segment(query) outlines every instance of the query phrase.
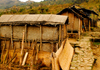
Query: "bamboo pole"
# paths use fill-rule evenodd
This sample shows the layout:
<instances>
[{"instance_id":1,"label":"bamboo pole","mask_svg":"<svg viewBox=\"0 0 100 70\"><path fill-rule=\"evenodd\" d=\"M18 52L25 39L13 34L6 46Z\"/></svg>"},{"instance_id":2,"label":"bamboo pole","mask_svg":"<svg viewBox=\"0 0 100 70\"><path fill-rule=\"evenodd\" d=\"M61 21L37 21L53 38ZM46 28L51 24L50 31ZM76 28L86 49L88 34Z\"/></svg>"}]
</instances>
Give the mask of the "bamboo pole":
<instances>
[{"instance_id":1,"label":"bamboo pole","mask_svg":"<svg viewBox=\"0 0 100 70\"><path fill-rule=\"evenodd\" d=\"M24 40L25 32L23 31L22 43L21 51L20 62L20 66L22 64L22 60L23 54L24 44Z\"/></svg>"},{"instance_id":2,"label":"bamboo pole","mask_svg":"<svg viewBox=\"0 0 100 70\"><path fill-rule=\"evenodd\" d=\"M22 63L22 66L24 66L28 55L28 52L26 52L25 56Z\"/></svg>"}]
</instances>

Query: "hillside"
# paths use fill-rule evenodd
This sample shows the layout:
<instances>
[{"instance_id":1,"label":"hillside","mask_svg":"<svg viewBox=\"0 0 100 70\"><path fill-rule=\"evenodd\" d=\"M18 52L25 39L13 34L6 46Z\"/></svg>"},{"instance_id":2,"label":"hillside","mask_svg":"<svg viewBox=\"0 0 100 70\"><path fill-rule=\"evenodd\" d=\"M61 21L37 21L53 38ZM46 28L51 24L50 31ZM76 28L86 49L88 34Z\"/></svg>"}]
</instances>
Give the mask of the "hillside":
<instances>
[{"instance_id":1,"label":"hillside","mask_svg":"<svg viewBox=\"0 0 100 70\"><path fill-rule=\"evenodd\" d=\"M30 4L25 5L21 6L14 6L10 8L8 8L4 10L2 11L4 12L0 12L0 14L56 14L61 11L61 10L70 6L74 4L76 4L84 8L88 9L93 10L98 13L99 13L99 16L100 14L99 11L100 13L100 1L98 0L81 0L80 1L80 3L78 3L76 2L80 0L72 0L69 1L71 2L70 3L66 3L70 0L63 0L62 1L60 0L44 0L44 1L37 3L33 2ZM57 2L58 2L61 1L60 4L57 4ZM20 1L16 0L16 3ZM14 0L10 0L12 1ZM63 3L65 4L62 4Z\"/></svg>"},{"instance_id":2,"label":"hillside","mask_svg":"<svg viewBox=\"0 0 100 70\"><path fill-rule=\"evenodd\" d=\"M18 0L0 0L0 9L10 8L11 7L15 5L18 6L22 5L26 5L30 3L33 3L33 1L30 0L26 2L21 2ZM72 4L76 3L80 3L90 1L88 0L45 0L39 3L41 3L41 4L48 5L52 5L56 4L56 5L70 3L74 3ZM36 2L34 2L34 5L36 7L40 5L40 4Z\"/></svg>"},{"instance_id":3,"label":"hillside","mask_svg":"<svg viewBox=\"0 0 100 70\"><path fill-rule=\"evenodd\" d=\"M11 7L15 5L17 6L22 5L26 5L30 2L23 2L25 3L18 1L20 0L0 0L0 9L10 8Z\"/></svg>"}]
</instances>

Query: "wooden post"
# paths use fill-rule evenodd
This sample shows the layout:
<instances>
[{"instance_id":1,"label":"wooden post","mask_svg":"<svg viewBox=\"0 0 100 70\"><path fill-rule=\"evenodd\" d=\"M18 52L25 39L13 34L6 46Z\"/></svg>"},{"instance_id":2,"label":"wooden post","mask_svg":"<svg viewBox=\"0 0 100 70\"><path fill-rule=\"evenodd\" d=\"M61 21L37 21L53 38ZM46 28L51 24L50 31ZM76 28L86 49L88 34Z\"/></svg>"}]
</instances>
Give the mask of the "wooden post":
<instances>
[{"instance_id":1,"label":"wooden post","mask_svg":"<svg viewBox=\"0 0 100 70\"><path fill-rule=\"evenodd\" d=\"M61 25L61 43L63 41L64 37L64 25Z\"/></svg>"},{"instance_id":2,"label":"wooden post","mask_svg":"<svg viewBox=\"0 0 100 70\"><path fill-rule=\"evenodd\" d=\"M66 23L66 37L68 38L68 29L67 28L68 28Z\"/></svg>"},{"instance_id":3,"label":"wooden post","mask_svg":"<svg viewBox=\"0 0 100 70\"><path fill-rule=\"evenodd\" d=\"M28 42L28 49L31 48L30 45L30 39Z\"/></svg>"},{"instance_id":4,"label":"wooden post","mask_svg":"<svg viewBox=\"0 0 100 70\"><path fill-rule=\"evenodd\" d=\"M58 47L58 43L56 43L56 52L59 48Z\"/></svg>"},{"instance_id":5,"label":"wooden post","mask_svg":"<svg viewBox=\"0 0 100 70\"><path fill-rule=\"evenodd\" d=\"M68 16L68 12L67 11L66 16Z\"/></svg>"},{"instance_id":6,"label":"wooden post","mask_svg":"<svg viewBox=\"0 0 100 70\"><path fill-rule=\"evenodd\" d=\"M27 38L27 23L25 26L25 47L27 47L27 40L26 42Z\"/></svg>"},{"instance_id":7,"label":"wooden post","mask_svg":"<svg viewBox=\"0 0 100 70\"><path fill-rule=\"evenodd\" d=\"M79 19L79 33L78 31L79 35L79 40L80 38L80 23L81 25L80 21L80 17Z\"/></svg>"},{"instance_id":8,"label":"wooden post","mask_svg":"<svg viewBox=\"0 0 100 70\"><path fill-rule=\"evenodd\" d=\"M36 55L36 59L35 64L37 64L38 58L39 48L39 44L37 44L36 49L36 53L37 51Z\"/></svg>"},{"instance_id":9,"label":"wooden post","mask_svg":"<svg viewBox=\"0 0 100 70\"><path fill-rule=\"evenodd\" d=\"M4 45L2 49L1 58L1 62L3 62L3 56L4 50L6 46L6 39L5 40ZM5 37L6 38L6 34Z\"/></svg>"},{"instance_id":10,"label":"wooden post","mask_svg":"<svg viewBox=\"0 0 100 70\"><path fill-rule=\"evenodd\" d=\"M73 30L74 30L75 22L75 16L74 14L73 26Z\"/></svg>"},{"instance_id":11,"label":"wooden post","mask_svg":"<svg viewBox=\"0 0 100 70\"><path fill-rule=\"evenodd\" d=\"M92 20L92 28L93 26L94 19L94 15L93 13Z\"/></svg>"},{"instance_id":12,"label":"wooden post","mask_svg":"<svg viewBox=\"0 0 100 70\"><path fill-rule=\"evenodd\" d=\"M33 70L33 66L35 63L35 49L37 44L36 40L35 43L34 40L32 41L32 45L33 43L34 42L34 46L33 44L32 46L32 51L33 49L32 55L30 61L30 70ZM33 63L33 61L34 61L34 62Z\"/></svg>"},{"instance_id":13,"label":"wooden post","mask_svg":"<svg viewBox=\"0 0 100 70\"><path fill-rule=\"evenodd\" d=\"M67 30L68 28L66 23L66 28L67 26L66 31L67 39L68 37L68 31ZM69 13L67 12L66 16L69 16Z\"/></svg>"},{"instance_id":14,"label":"wooden post","mask_svg":"<svg viewBox=\"0 0 100 70\"><path fill-rule=\"evenodd\" d=\"M13 50L13 27L14 26L10 25L11 31L11 46Z\"/></svg>"},{"instance_id":15,"label":"wooden post","mask_svg":"<svg viewBox=\"0 0 100 70\"><path fill-rule=\"evenodd\" d=\"M91 31L91 29L90 26L91 28L90 20L89 21L89 31Z\"/></svg>"},{"instance_id":16,"label":"wooden post","mask_svg":"<svg viewBox=\"0 0 100 70\"><path fill-rule=\"evenodd\" d=\"M82 31L82 29L83 19L81 21L81 27L80 25L81 29L81 33Z\"/></svg>"},{"instance_id":17,"label":"wooden post","mask_svg":"<svg viewBox=\"0 0 100 70\"><path fill-rule=\"evenodd\" d=\"M66 37L66 33L67 35L66 30L66 25L64 25L64 40Z\"/></svg>"},{"instance_id":18,"label":"wooden post","mask_svg":"<svg viewBox=\"0 0 100 70\"><path fill-rule=\"evenodd\" d=\"M55 51L54 50L54 44L55 43L51 42L52 47L52 51L51 52Z\"/></svg>"},{"instance_id":19,"label":"wooden post","mask_svg":"<svg viewBox=\"0 0 100 70\"><path fill-rule=\"evenodd\" d=\"M40 51L42 48L42 26L40 24Z\"/></svg>"},{"instance_id":20,"label":"wooden post","mask_svg":"<svg viewBox=\"0 0 100 70\"><path fill-rule=\"evenodd\" d=\"M22 43L21 52L20 57L21 55L20 60L20 66L22 62L23 51L24 47L24 40L25 32L23 31Z\"/></svg>"},{"instance_id":21,"label":"wooden post","mask_svg":"<svg viewBox=\"0 0 100 70\"><path fill-rule=\"evenodd\" d=\"M61 25L59 25L59 48L61 44Z\"/></svg>"},{"instance_id":22,"label":"wooden post","mask_svg":"<svg viewBox=\"0 0 100 70\"><path fill-rule=\"evenodd\" d=\"M85 19L84 21L84 28L86 32L87 30L85 24Z\"/></svg>"}]
</instances>

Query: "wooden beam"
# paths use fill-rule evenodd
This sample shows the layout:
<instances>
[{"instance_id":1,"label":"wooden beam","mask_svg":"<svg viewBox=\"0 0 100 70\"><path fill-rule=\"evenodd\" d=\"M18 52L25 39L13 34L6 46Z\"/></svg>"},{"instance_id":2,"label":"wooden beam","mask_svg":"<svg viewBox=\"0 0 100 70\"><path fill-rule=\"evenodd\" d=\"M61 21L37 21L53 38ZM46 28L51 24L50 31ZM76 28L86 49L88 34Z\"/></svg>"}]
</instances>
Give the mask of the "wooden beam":
<instances>
[{"instance_id":1,"label":"wooden beam","mask_svg":"<svg viewBox=\"0 0 100 70\"><path fill-rule=\"evenodd\" d=\"M58 43L58 41L56 40L47 40L49 41L45 40L42 40L42 44L43 42L46 43L50 43L51 42ZM8 41L12 39L8 37L4 38L6 37L1 37L0 41L1 40L4 41L6 39ZM22 42L22 39L19 39L17 38L12 40L15 42L20 42L18 41ZM38 44L39 42L40 44L40 40L36 40ZM30 43L31 41L32 43L32 39L30 39ZM27 39L27 41L28 43L29 39Z\"/></svg>"},{"instance_id":2,"label":"wooden beam","mask_svg":"<svg viewBox=\"0 0 100 70\"><path fill-rule=\"evenodd\" d=\"M40 51L42 48L42 26L40 24Z\"/></svg>"}]
</instances>

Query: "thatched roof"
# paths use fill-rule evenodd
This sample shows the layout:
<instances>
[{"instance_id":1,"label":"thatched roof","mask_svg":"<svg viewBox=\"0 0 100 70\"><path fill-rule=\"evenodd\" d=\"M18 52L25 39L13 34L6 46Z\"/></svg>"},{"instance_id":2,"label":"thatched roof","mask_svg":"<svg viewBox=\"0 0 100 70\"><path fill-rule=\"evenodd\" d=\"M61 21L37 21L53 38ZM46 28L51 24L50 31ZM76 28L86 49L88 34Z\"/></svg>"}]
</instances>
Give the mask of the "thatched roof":
<instances>
[{"instance_id":1,"label":"thatched roof","mask_svg":"<svg viewBox=\"0 0 100 70\"><path fill-rule=\"evenodd\" d=\"M68 21L68 17L66 16L57 15L51 14L44 14L46 15L40 14L34 14L28 15L30 14L26 14L24 15L2 15L0 18L0 24L13 24L11 25L16 24L16 25L21 24L29 24L33 25L34 24L38 24L51 25L57 25L62 24L62 25L66 23Z\"/></svg>"}]
</instances>

